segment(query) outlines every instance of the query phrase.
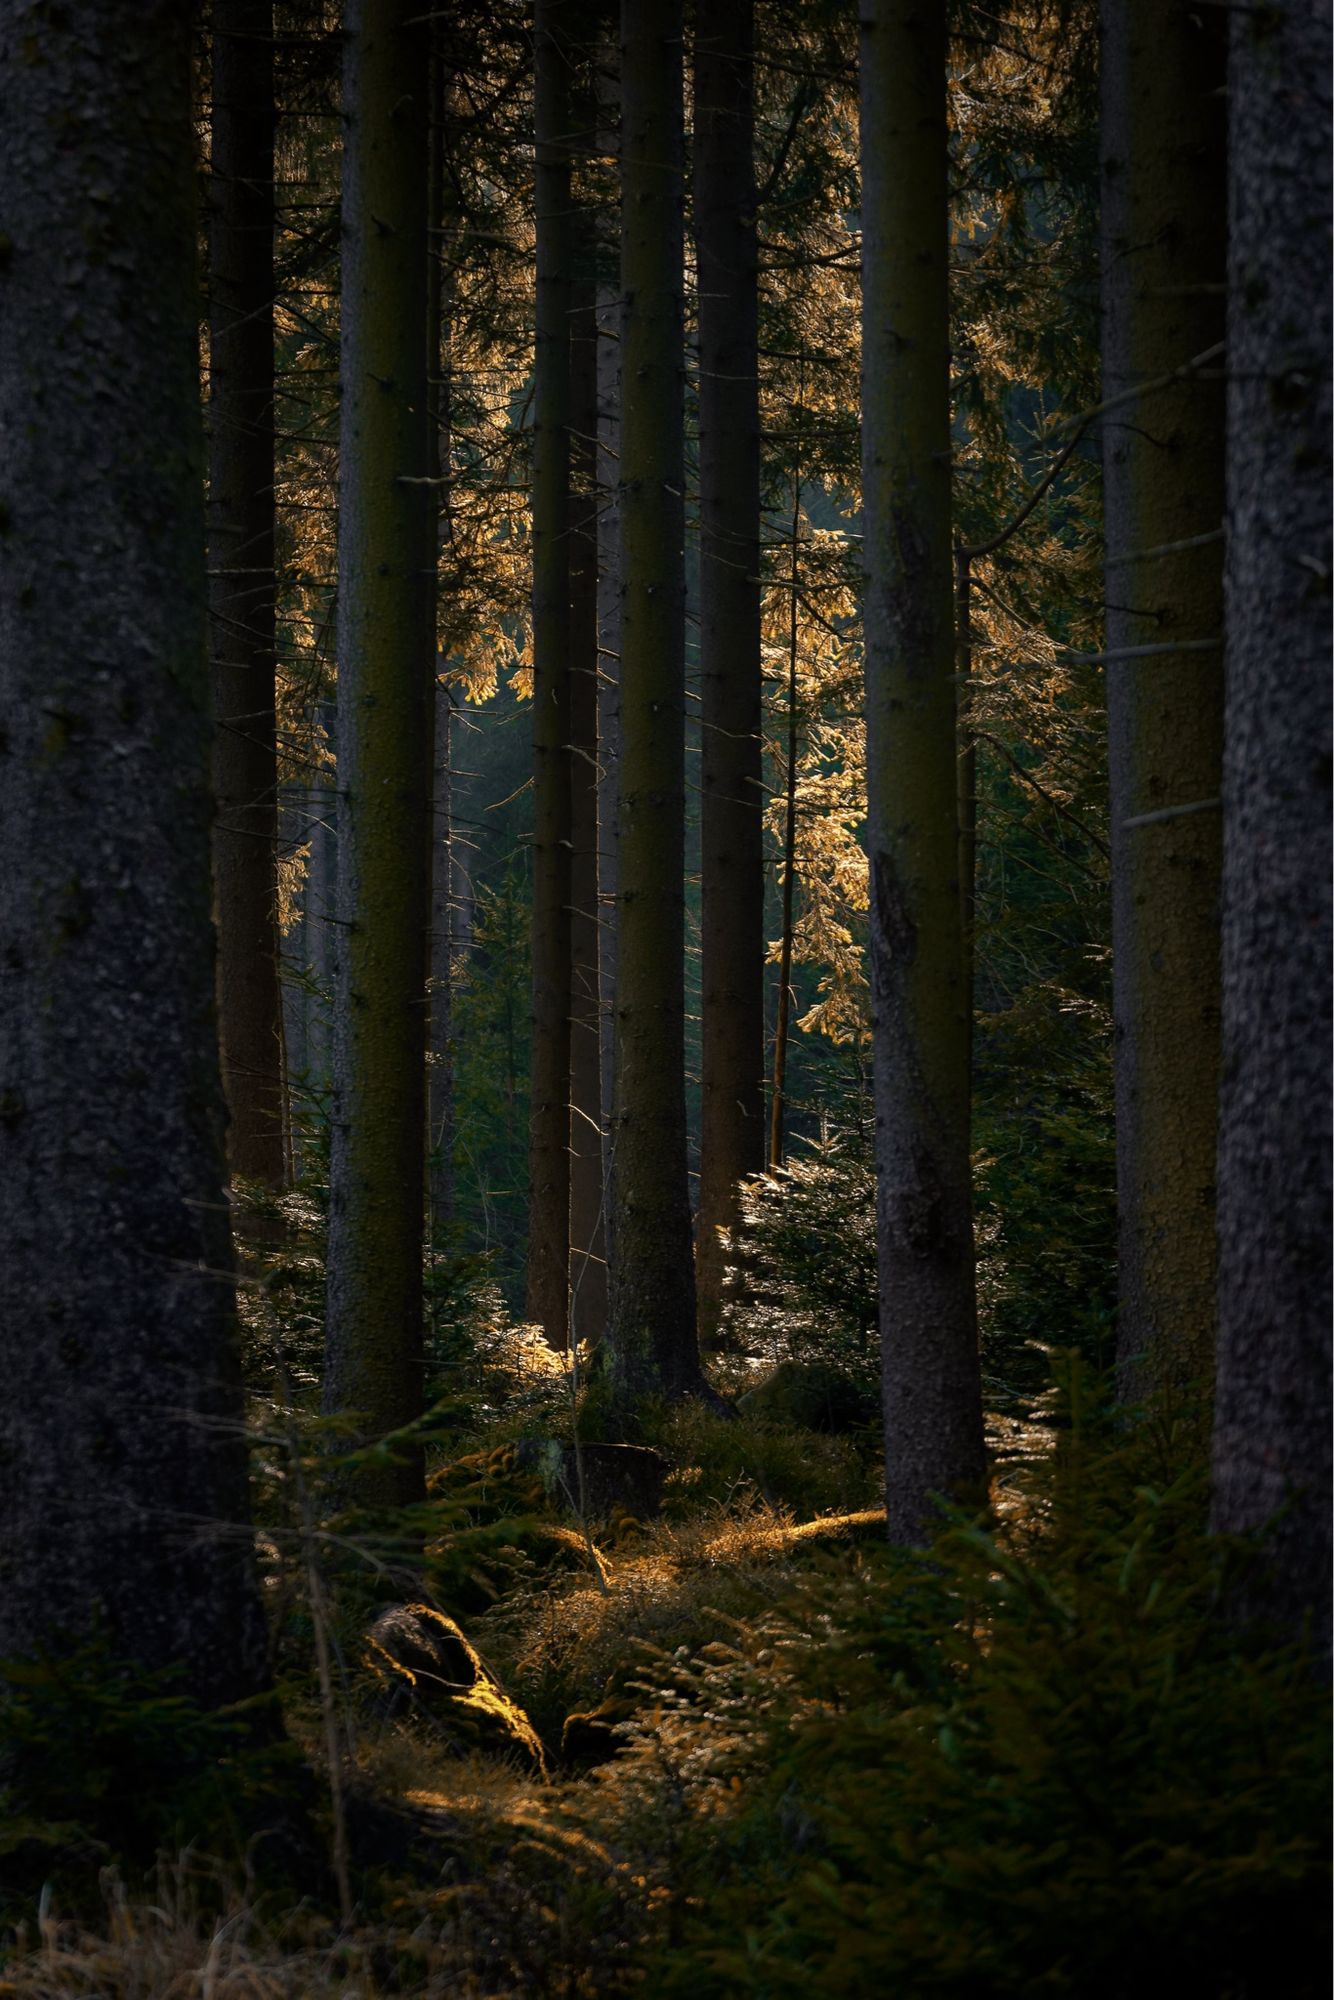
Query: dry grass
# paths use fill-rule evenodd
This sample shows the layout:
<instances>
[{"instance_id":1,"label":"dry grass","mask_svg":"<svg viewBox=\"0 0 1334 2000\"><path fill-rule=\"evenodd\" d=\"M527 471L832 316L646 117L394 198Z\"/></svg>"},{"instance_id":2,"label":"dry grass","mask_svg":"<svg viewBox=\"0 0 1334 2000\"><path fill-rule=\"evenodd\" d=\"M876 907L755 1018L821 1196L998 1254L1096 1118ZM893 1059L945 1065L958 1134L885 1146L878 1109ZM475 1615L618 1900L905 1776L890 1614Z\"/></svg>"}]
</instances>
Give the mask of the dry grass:
<instances>
[{"instance_id":1,"label":"dry grass","mask_svg":"<svg viewBox=\"0 0 1334 2000\"><path fill-rule=\"evenodd\" d=\"M373 1981L357 1977L350 1953L271 1933L244 1897L225 1894L224 1915L207 1915L205 1905L215 1905L219 1884L215 1874L193 1857L182 1857L172 1866L160 1867L151 1900L131 1901L120 1878L109 1870L101 1878L107 1911L101 1932L59 1918L43 1904L30 1933L22 1926L11 1954L0 1969L0 1997L15 2000L217 2000L352 2000L378 1993Z\"/></svg>"}]
</instances>

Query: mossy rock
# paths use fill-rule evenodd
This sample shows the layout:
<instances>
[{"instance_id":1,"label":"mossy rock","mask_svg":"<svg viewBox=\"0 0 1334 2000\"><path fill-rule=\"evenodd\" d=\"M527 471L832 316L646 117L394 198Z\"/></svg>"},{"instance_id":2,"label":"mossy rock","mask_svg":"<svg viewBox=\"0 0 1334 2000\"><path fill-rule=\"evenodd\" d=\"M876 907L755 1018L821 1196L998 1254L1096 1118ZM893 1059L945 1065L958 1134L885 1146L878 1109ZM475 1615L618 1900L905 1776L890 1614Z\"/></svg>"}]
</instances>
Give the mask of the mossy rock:
<instances>
[{"instance_id":1,"label":"mossy rock","mask_svg":"<svg viewBox=\"0 0 1334 2000\"><path fill-rule=\"evenodd\" d=\"M737 1410L743 1416L825 1433L838 1434L864 1429L880 1419L879 1396L869 1384L864 1384L826 1363L784 1360L768 1376L738 1399Z\"/></svg>"},{"instance_id":2,"label":"mossy rock","mask_svg":"<svg viewBox=\"0 0 1334 2000\"><path fill-rule=\"evenodd\" d=\"M366 1707L380 1721L413 1719L462 1755L478 1749L517 1760L546 1774L543 1746L525 1711L511 1699L485 1665L455 1620L428 1605L410 1604L391 1607L377 1618L366 1634L362 1657L369 1684Z\"/></svg>"}]
</instances>

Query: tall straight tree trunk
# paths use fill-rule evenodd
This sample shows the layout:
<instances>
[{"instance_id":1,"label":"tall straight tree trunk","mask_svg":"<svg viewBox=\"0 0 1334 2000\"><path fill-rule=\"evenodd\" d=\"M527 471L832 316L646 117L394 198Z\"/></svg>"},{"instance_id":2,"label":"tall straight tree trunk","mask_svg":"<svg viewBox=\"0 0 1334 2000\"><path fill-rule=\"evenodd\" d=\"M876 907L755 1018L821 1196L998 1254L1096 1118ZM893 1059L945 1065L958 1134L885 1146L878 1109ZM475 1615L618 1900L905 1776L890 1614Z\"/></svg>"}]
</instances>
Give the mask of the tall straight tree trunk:
<instances>
[{"instance_id":1,"label":"tall straight tree trunk","mask_svg":"<svg viewBox=\"0 0 1334 2000\"><path fill-rule=\"evenodd\" d=\"M865 618L870 926L876 1119L877 1211L886 1448L886 1502L890 1539L915 1544L928 1531L933 1496L979 1489L985 1473L977 1347L970 1175L969 1060L971 1008L965 973L957 864L951 545L945 12L910 0L865 0L861 37L863 280L863 494L867 576Z\"/></svg>"},{"instance_id":2,"label":"tall straight tree trunk","mask_svg":"<svg viewBox=\"0 0 1334 2000\"><path fill-rule=\"evenodd\" d=\"M1227 628L1222 955L1223 1065L1219 1151L1219 1321L1213 1515L1216 1528L1236 1534L1280 1518L1250 1606L1294 1631L1309 1614L1317 1646L1328 1649L1330 1622L1330 1073L1330 368L1328 83L1331 57L1330 5L1284 3L1231 18Z\"/></svg>"},{"instance_id":3,"label":"tall straight tree trunk","mask_svg":"<svg viewBox=\"0 0 1334 2000\"><path fill-rule=\"evenodd\" d=\"M338 633L339 949L335 1022L325 1405L330 1411L359 1412L366 1436L382 1435L410 1423L421 1411L426 1008L434 674L435 505L428 393L427 228L429 49L423 16L408 0L349 0L346 21ZM404 1451L399 1461L361 1473L358 1492L367 1502L404 1503L422 1489L421 1455Z\"/></svg>"},{"instance_id":4,"label":"tall straight tree trunk","mask_svg":"<svg viewBox=\"0 0 1334 2000\"><path fill-rule=\"evenodd\" d=\"M694 52L694 221L697 256L699 375L700 637L702 744L701 857L702 1052L697 1278L701 1340L717 1338L725 1260L722 1239L739 1221L738 1184L765 1165L764 1100L764 898L759 545L760 465L755 198L753 156L754 22L750 0L698 0Z\"/></svg>"},{"instance_id":5,"label":"tall straight tree trunk","mask_svg":"<svg viewBox=\"0 0 1334 2000\"><path fill-rule=\"evenodd\" d=\"M530 1193L526 1313L556 1348L568 1341L570 1190L571 785L570 780L570 316L572 251L569 56L558 35L562 0L538 0L535 10L537 298L533 450L533 750L532 1054L529 1167Z\"/></svg>"},{"instance_id":6,"label":"tall straight tree trunk","mask_svg":"<svg viewBox=\"0 0 1334 2000\"><path fill-rule=\"evenodd\" d=\"M213 772L217 814L213 846L220 1034L229 1117L228 1152L233 1171L276 1187L284 1181L282 1037L276 913L278 794L275 732L273 0L215 0L212 27L212 139L209 195L210 381L209 521L210 631L215 712Z\"/></svg>"},{"instance_id":7,"label":"tall straight tree trunk","mask_svg":"<svg viewBox=\"0 0 1334 2000\"><path fill-rule=\"evenodd\" d=\"M571 811L570 1164L571 1322L575 1338L596 1343L605 1331L607 1305L601 1068L600 939L598 892L598 547L596 245L592 210L584 206L576 211L571 317L570 672ZM590 125L591 90L580 105L580 126ZM579 52L586 69L590 53Z\"/></svg>"},{"instance_id":8,"label":"tall straight tree trunk","mask_svg":"<svg viewBox=\"0 0 1334 2000\"><path fill-rule=\"evenodd\" d=\"M454 1085L452 1044L453 930L452 897L452 745L453 693L446 659L438 657L432 695L434 738L431 826L431 914L429 946L427 1119L428 1219L431 1235L448 1228L453 1214L453 1107ZM429 180L428 340L431 389L429 401L432 458L438 480L436 549L448 549L452 539L452 400L451 387L454 232L445 222L453 219L454 203L447 196L446 122L449 97L443 23L432 20L431 49Z\"/></svg>"},{"instance_id":9,"label":"tall straight tree trunk","mask_svg":"<svg viewBox=\"0 0 1334 2000\"><path fill-rule=\"evenodd\" d=\"M1224 13L1177 0L1103 0L1103 286L1104 452L1119 1254L1118 1364L1123 1395L1168 1391L1209 1398L1215 1321L1214 1197L1219 1045L1218 916L1222 718L1223 395L1219 349L1224 333L1225 201ZM1164 386L1161 380L1207 352L1213 365Z\"/></svg>"},{"instance_id":10,"label":"tall straight tree trunk","mask_svg":"<svg viewBox=\"0 0 1334 2000\"><path fill-rule=\"evenodd\" d=\"M768 1164L773 1171L783 1167L786 1094L786 1063L790 1025L796 867L796 810L798 743L799 579L799 543L801 512L800 481L794 482L792 524L788 652L784 838L778 983L770 1108Z\"/></svg>"},{"instance_id":11,"label":"tall straight tree trunk","mask_svg":"<svg viewBox=\"0 0 1334 2000\"><path fill-rule=\"evenodd\" d=\"M432 881L430 957L430 1009L428 1095L428 1139L429 1211L432 1230L447 1230L453 1217L454 1193L453 1181L454 1093L452 1010L454 932L452 843L452 780L453 692L446 678L439 678L434 693L434 733Z\"/></svg>"},{"instance_id":12,"label":"tall straight tree trunk","mask_svg":"<svg viewBox=\"0 0 1334 2000\"><path fill-rule=\"evenodd\" d=\"M309 1065L308 1035L309 999L305 974L310 958L310 934L308 880L303 880L285 935L280 933L280 993L282 1036L283 1108L286 1175L294 1182L300 1170L305 1121L305 1088ZM282 787L279 836L283 855L293 860L308 840L308 786L302 781L292 781Z\"/></svg>"},{"instance_id":13,"label":"tall straight tree trunk","mask_svg":"<svg viewBox=\"0 0 1334 2000\"><path fill-rule=\"evenodd\" d=\"M689 1198L684 1077L684 676L682 7L679 0L623 0L621 19L623 382L621 441L622 560L621 756L612 1308L609 1335L613 1392L624 1407L649 1394L678 1395L700 1387Z\"/></svg>"},{"instance_id":14,"label":"tall straight tree trunk","mask_svg":"<svg viewBox=\"0 0 1334 2000\"><path fill-rule=\"evenodd\" d=\"M597 774L600 1060L603 1136L604 1252L610 1277L615 1212L614 1177L615 998L618 943L621 610L620 435L623 312L619 265L619 213L609 202L597 218L597 483L598 759ZM597 145L603 158L619 155L619 45L599 46L595 87L599 126Z\"/></svg>"},{"instance_id":15,"label":"tall straight tree trunk","mask_svg":"<svg viewBox=\"0 0 1334 2000\"><path fill-rule=\"evenodd\" d=\"M0 587L0 1398L0 1659L104 1636L113 1652L155 1669L184 1665L188 1693L218 1703L251 1694L263 1680L264 1643L247 1521L246 1465L226 1203L210 901L210 745L188 10L162 0L76 0L41 15L8 2L0 8L0 428L4 441Z\"/></svg>"},{"instance_id":16,"label":"tall straight tree trunk","mask_svg":"<svg viewBox=\"0 0 1334 2000\"><path fill-rule=\"evenodd\" d=\"M335 770L324 766L309 791L308 820L310 850L305 895L308 971L312 986L307 1042L310 1085L321 1106L326 1106L332 1071L331 1001L336 982L337 937L337 800ZM317 704L314 727L327 752L336 746L335 704L325 699Z\"/></svg>"}]
</instances>

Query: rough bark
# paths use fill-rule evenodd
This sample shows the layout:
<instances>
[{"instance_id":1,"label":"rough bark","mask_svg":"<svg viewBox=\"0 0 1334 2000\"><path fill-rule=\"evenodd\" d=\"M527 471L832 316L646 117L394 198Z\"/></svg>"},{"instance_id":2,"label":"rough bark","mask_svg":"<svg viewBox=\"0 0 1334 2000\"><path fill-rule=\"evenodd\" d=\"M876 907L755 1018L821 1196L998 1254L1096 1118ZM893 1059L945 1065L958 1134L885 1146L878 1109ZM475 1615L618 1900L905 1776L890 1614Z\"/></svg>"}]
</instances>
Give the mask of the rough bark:
<instances>
[{"instance_id":1,"label":"rough bark","mask_svg":"<svg viewBox=\"0 0 1334 2000\"><path fill-rule=\"evenodd\" d=\"M575 1339L597 1342L605 1331L607 1303L605 1247L599 967L598 842L598 565L596 245L592 210L582 206L576 213L571 315L570 672L571 890L570 1089L569 1157L570 1163L571 1323ZM580 108L580 124L587 123L587 101Z\"/></svg>"},{"instance_id":2,"label":"rough bark","mask_svg":"<svg viewBox=\"0 0 1334 2000\"><path fill-rule=\"evenodd\" d=\"M863 176L863 455L870 925L876 1120L877 1210L889 1534L896 1542L916 1543L928 1529L933 1496L979 1489L985 1471L976 1332L969 1148L968 1055L971 1010L965 981L957 865L949 428L945 15L909 0L866 0L861 32L861 120Z\"/></svg>"},{"instance_id":3,"label":"rough bark","mask_svg":"<svg viewBox=\"0 0 1334 2000\"><path fill-rule=\"evenodd\" d=\"M609 1342L614 1393L627 1406L647 1395L685 1394L700 1385L689 1200L684 1079L684 688L682 7L679 0L623 0L621 20L623 384L621 439L622 574L620 800L613 1264Z\"/></svg>"},{"instance_id":4,"label":"rough bark","mask_svg":"<svg viewBox=\"0 0 1334 2000\"><path fill-rule=\"evenodd\" d=\"M534 25L536 121L536 331L532 465L533 565L533 725L532 1048L529 1163L530 1191L526 1313L553 1346L564 1347L569 1338L571 794L570 773L570 289L572 249L568 58L559 36L561 0L537 0Z\"/></svg>"},{"instance_id":5,"label":"rough bark","mask_svg":"<svg viewBox=\"0 0 1334 2000\"><path fill-rule=\"evenodd\" d=\"M429 52L425 21L409 1L350 0L346 20L338 632L339 948L334 1057L325 1403L328 1410L359 1413L367 1437L408 1425L421 1411L427 937L430 918L430 839L434 633L435 517L428 401L427 226ZM392 1504L416 1498L423 1482L420 1454L405 1451L400 1460L360 1474L361 1497Z\"/></svg>"},{"instance_id":6,"label":"rough bark","mask_svg":"<svg viewBox=\"0 0 1334 2000\"><path fill-rule=\"evenodd\" d=\"M283 1073L275 873L278 797L275 731L273 0L216 0L212 20L211 167L209 182L209 610L216 735L212 762L217 811L213 847L220 1036L229 1119L228 1154L233 1171L277 1187L284 1179Z\"/></svg>"},{"instance_id":7,"label":"rough bark","mask_svg":"<svg viewBox=\"0 0 1334 2000\"><path fill-rule=\"evenodd\" d=\"M697 1279L701 1339L707 1344L718 1333L725 1262L721 1233L734 1231L739 1220L738 1183L764 1167L764 897L759 548L760 450L758 393L757 268L753 150L754 20L749 0L700 0L696 13L694 56L694 223L697 257L699 384L702 1056Z\"/></svg>"},{"instance_id":8,"label":"rough bark","mask_svg":"<svg viewBox=\"0 0 1334 2000\"><path fill-rule=\"evenodd\" d=\"M1218 1077L1218 893L1221 839L1217 806L1168 818L1145 818L1219 798L1222 730L1223 391L1218 347L1224 333L1225 186L1224 14L1179 0L1105 0L1103 12L1103 387L1114 407L1103 421L1107 564L1107 620L1119 1254L1118 1370L1123 1395L1169 1392L1203 1412L1211 1387L1215 1316L1214 1188ZM1160 647L1163 651L1118 659L1128 648ZM1213 363L1191 372L1189 363L1207 352Z\"/></svg>"},{"instance_id":9,"label":"rough bark","mask_svg":"<svg viewBox=\"0 0 1334 2000\"><path fill-rule=\"evenodd\" d=\"M262 1679L264 1645L252 1564L227 1217L210 909L209 715L188 10L161 0L73 0L59 9L8 0L0 8L0 777L0 1481L0 1658L81 1641L99 1624L113 1651L155 1668L183 1663L193 1695L217 1702L251 1693Z\"/></svg>"},{"instance_id":10,"label":"rough bark","mask_svg":"<svg viewBox=\"0 0 1334 2000\"><path fill-rule=\"evenodd\" d=\"M1280 1518L1250 1604L1292 1630L1309 1614L1318 1647L1328 1649L1330 1617L1330 722L1330 301L1328 285L1330 5L1289 2L1233 16L1231 58L1227 623L1222 956L1223 1068L1219 1148L1219 1316L1213 1519L1219 1530L1243 1532Z\"/></svg>"}]
</instances>

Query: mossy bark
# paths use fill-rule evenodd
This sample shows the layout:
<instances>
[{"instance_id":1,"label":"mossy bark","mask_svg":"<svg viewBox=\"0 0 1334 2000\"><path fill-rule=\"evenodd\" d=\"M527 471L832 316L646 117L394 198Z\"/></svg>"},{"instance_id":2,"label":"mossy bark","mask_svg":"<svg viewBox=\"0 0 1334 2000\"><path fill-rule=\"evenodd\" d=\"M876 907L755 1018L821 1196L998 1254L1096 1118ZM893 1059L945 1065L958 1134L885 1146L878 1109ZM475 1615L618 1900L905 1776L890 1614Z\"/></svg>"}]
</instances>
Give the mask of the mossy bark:
<instances>
[{"instance_id":1,"label":"mossy bark","mask_svg":"<svg viewBox=\"0 0 1334 2000\"><path fill-rule=\"evenodd\" d=\"M696 9L694 56L694 225L697 255L699 390L702 1059L697 1277L700 1337L707 1344L718 1335L725 1257L720 1234L738 1226L738 1183L765 1165L764 1094L764 892L759 549L760 466L757 261L753 151L754 8L728 0L701 0Z\"/></svg>"},{"instance_id":2,"label":"mossy bark","mask_svg":"<svg viewBox=\"0 0 1334 2000\"><path fill-rule=\"evenodd\" d=\"M1218 1161L1219 1310L1213 1520L1223 1532L1248 1532L1279 1519L1248 1604L1294 1632L1309 1617L1317 1648L1329 1648L1331 1431L1330 830L1331 325L1328 258L1331 188L1328 131L1330 9L1288 1L1231 17L1227 618L1222 955L1223 1072Z\"/></svg>"},{"instance_id":3,"label":"mossy bark","mask_svg":"<svg viewBox=\"0 0 1334 2000\"><path fill-rule=\"evenodd\" d=\"M684 684L682 7L679 0L624 0L621 18L621 215L622 331L621 514L622 538L621 727L612 1302L609 1338L614 1394L627 1406L646 1396L686 1394L701 1384L696 1336L684 1087Z\"/></svg>"},{"instance_id":4,"label":"mossy bark","mask_svg":"<svg viewBox=\"0 0 1334 2000\"><path fill-rule=\"evenodd\" d=\"M945 13L910 0L866 0L861 32L861 116L863 183L863 462L870 924L887 1515L891 1539L911 1545L928 1531L934 1496L980 1489L985 1470L977 1347L969 1147L970 1000L965 974L957 861L955 720L951 550Z\"/></svg>"},{"instance_id":5,"label":"mossy bark","mask_svg":"<svg viewBox=\"0 0 1334 2000\"><path fill-rule=\"evenodd\" d=\"M1224 61L1225 15L1178 0L1106 0L1102 44L1103 386L1112 407L1103 420L1114 980L1119 1260L1118 1364L1122 1393L1185 1396L1206 1426L1215 1328L1214 1197L1219 1045L1219 810L1222 726L1223 391L1221 357L1226 218ZM1212 350L1212 362L1164 387L1160 379ZM1164 650L1124 659L1125 649L1160 646Z\"/></svg>"},{"instance_id":6,"label":"mossy bark","mask_svg":"<svg viewBox=\"0 0 1334 2000\"><path fill-rule=\"evenodd\" d=\"M113 1651L155 1668L183 1665L188 1692L209 1702L245 1697L263 1680L264 1640L253 1573L226 1198L210 908L210 751L189 10L163 0L69 0L0 8L0 820L0 1483L0 1659L103 1634Z\"/></svg>"},{"instance_id":7,"label":"mossy bark","mask_svg":"<svg viewBox=\"0 0 1334 2000\"><path fill-rule=\"evenodd\" d=\"M429 925L434 669L435 510L428 394L427 225L429 46L425 20L407 0L351 0L346 19L338 631L339 948L335 1016L325 1404L330 1411L357 1413L368 1438L410 1425L423 1408L422 1313L427 945ZM422 1491L421 1454L411 1451L360 1476L360 1497L389 1505L410 1501Z\"/></svg>"},{"instance_id":8,"label":"mossy bark","mask_svg":"<svg viewBox=\"0 0 1334 2000\"><path fill-rule=\"evenodd\" d=\"M233 1171L276 1187L284 1182L284 1090L276 896L278 782L275 729L273 0L216 0L212 16L211 159L209 182L209 574L210 646L215 710L213 870L218 944L218 1002L224 1085L229 1112L228 1153Z\"/></svg>"},{"instance_id":9,"label":"mossy bark","mask_svg":"<svg viewBox=\"0 0 1334 2000\"><path fill-rule=\"evenodd\" d=\"M571 207L569 57L560 39L561 0L538 0L534 17L536 140L536 335L532 461L533 635L532 1047L529 1164L529 1217L526 1313L556 1348L568 1344L570 1208L571 785L570 780L570 293L573 238Z\"/></svg>"}]
</instances>

